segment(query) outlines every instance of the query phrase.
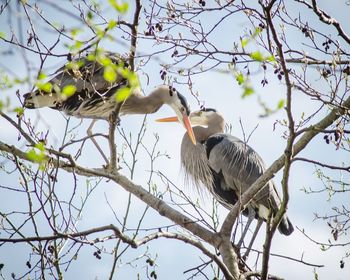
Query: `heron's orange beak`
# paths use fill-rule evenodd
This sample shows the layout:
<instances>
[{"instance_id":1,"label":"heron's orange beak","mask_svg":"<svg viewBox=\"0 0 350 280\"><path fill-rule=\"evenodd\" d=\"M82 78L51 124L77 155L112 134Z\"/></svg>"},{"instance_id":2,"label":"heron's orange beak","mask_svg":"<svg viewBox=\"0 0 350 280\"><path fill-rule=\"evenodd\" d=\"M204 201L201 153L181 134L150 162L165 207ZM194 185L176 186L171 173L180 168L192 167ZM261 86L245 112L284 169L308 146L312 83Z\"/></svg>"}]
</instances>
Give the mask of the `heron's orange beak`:
<instances>
[{"instance_id":1,"label":"heron's orange beak","mask_svg":"<svg viewBox=\"0 0 350 280\"><path fill-rule=\"evenodd\" d=\"M187 115L185 114L183 114L183 122L182 122L185 127L190 138L193 144L196 145L196 140L191 124L189 119ZM168 117L166 118L158 119L155 121L160 122L179 122L179 121L178 117Z\"/></svg>"}]
</instances>

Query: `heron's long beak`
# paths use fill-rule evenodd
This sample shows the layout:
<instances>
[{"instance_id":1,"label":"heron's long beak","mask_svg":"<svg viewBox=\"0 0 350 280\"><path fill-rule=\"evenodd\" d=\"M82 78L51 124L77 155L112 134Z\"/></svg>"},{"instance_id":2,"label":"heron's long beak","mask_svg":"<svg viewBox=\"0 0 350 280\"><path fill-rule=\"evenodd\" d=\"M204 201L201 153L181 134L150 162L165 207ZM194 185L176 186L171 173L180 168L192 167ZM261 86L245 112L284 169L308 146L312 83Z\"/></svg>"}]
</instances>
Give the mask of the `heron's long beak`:
<instances>
[{"instance_id":1,"label":"heron's long beak","mask_svg":"<svg viewBox=\"0 0 350 280\"><path fill-rule=\"evenodd\" d=\"M185 114L183 114L183 119L181 123L183 124L186 129L189 136L189 137L194 145L196 145L196 140L191 124L189 119L187 115ZM160 122L180 122L178 118L179 117L168 117L166 118L158 119L155 121Z\"/></svg>"}]
</instances>

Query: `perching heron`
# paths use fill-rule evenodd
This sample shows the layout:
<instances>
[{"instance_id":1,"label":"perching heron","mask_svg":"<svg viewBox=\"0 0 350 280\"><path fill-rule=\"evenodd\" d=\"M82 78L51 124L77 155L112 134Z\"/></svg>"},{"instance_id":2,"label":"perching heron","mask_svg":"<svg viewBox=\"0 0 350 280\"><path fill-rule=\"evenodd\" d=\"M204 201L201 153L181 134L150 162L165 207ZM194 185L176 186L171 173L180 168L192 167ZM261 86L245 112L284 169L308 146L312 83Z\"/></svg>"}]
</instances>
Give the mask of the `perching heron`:
<instances>
[{"instance_id":1,"label":"perching heron","mask_svg":"<svg viewBox=\"0 0 350 280\"><path fill-rule=\"evenodd\" d=\"M118 102L116 96L118 90L128 86L128 79L123 76L121 72L127 68L122 59L116 55L107 54L100 59L92 60L87 57L78 59L68 64L56 71L55 75L47 84L49 85L48 89L38 89L24 95L24 107L32 109L36 108L47 107L64 112L67 115L83 118L89 118L93 120L88 130L89 137L92 135L92 128L96 120L100 119L109 120L110 116L116 109ZM196 143L188 116L190 112L186 99L174 87L162 85L159 86L147 96L142 95L139 87L132 88L131 94L124 102L120 110L120 115L135 114L147 114L157 112L163 104L169 105L175 112L179 120L187 130L194 144ZM108 82L105 75L106 67L105 62L109 62L108 66L115 66L115 78L112 82ZM73 86L75 92L71 94L65 94L63 89L67 86ZM109 162L95 140L91 138L95 145L101 153L107 163Z\"/></svg>"},{"instance_id":2,"label":"perching heron","mask_svg":"<svg viewBox=\"0 0 350 280\"><path fill-rule=\"evenodd\" d=\"M196 140L202 144L193 145L187 133L183 136L181 147L181 161L186 173L187 179L191 177L195 185L199 188L203 185L208 189L219 202L229 209L239 200L240 195L244 193L264 172L266 168L264 163L260 156L248 145L236 137L229 134L223 133L225 123L224 118L214 109L204 109L190 113L190 118L192 125L197 125L193 129ZM266 221L271 210L273 215L278 211L281 201L276 189L275 185L271 179L254 197L243 214L249 217L247 224L249 225L251 221L255 218ZM286 235L290 235L294 229L286 214L285 213L278 227L281 234ZM169 122L178 121L177 117L171 117L169 118L159 119L160 122Z\"/></svg>"}]
</instances>

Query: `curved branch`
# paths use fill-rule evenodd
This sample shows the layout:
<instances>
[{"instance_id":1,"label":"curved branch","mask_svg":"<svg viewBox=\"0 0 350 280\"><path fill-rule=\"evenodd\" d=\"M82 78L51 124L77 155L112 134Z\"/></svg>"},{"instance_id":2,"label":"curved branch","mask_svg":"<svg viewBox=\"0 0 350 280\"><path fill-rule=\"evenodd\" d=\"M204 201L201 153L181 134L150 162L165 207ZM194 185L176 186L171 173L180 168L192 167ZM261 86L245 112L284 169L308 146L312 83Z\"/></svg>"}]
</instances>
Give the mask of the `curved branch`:
<instances>
[{"instance_id":1,"label":"curved branch","mask_svg":"<svg viewBox=\"0 0 350 280\"><path fill-rule=\"evenodd\" d=\"M270 253L270 256L286 259L308 266L319 268L325 267L325 265L321 264L315 264L308 262L307 262L303 260L303 256L299 259L296 258L283 255L274 253ZM261 254L264 252L254 249L255 248L251 248L250 250L257 253Z\"/></svg>"},{"instance_id":2,"label":"curved branch","mask_svg":"<svg viewBox=\"0 0 350 280\"><path fill-rule=\"evenodd\" d=\"M84 231L73 233L55 233L55 235L47 236L24 237L22 238L0 238L0 242L6 242L17 243L38 241L50 241L60 239L74 239L74 241L76 237L86 236L99 232L110 230L114 232L115 236L116 236L122 240L122 241L131 245L131 247L135 248L138 246L137 245L135 241L124 234L115 226L111 224L105 226L99 227Z\"/></svg>"},{"instance_id":3,"label":"curved branch","mask_svg":"<svg viewBox=\"0 0 350 280\"><path fill-rule=\"evenodd\" d=\"M233 279L232 275L228 269L218 256L209 251L200 241L197 241L186 236L181 234L176 233L164 232L158 232L147 236L142 239L138 241L136 241L137 246L139 246L145 244L150 241L154 240L161 237L172 239L176 239L192 245L202 251L202 253L206 255L216 263L220 268L225 276L225 279Z\"/></svg>"},{"instance_id":4,"label":"curved branch","mask_svg":"<svg viewBox=\"0 0 350 280\"><path fill-rule=\"evenodd\" d=\"M320 242L314 239L307 234L306 235L305 230L298 227L297 228L307 239L316 244L321 246L328 247L342 247L349 246L350 244L350 242L340 243L336 244L330 243L332 242L326 243Z\"/></svg>"},{"instance_id":5,"label":"curved branch","mask_svg":"<svg viewBox=\"0 0 350 280\"><path fill-rule=\"evenodd\" d=\"M48 163L53 166L64 170L71 173L74 172L79 175L88 177L92 177L96 176L110 179L122 187L127 191L133 194L145 203L147 204L155 210L161 215L171 220L207 242L217 248L220 243L220 239L216 233L214 233L199 225L194 221L171 207L162 200L154 196L139 185L135 184L126 177L118 173L112 173L104 169L98 169L86 168L79 165L71 166L70 162L63 160L61 160L48 156ZM24 160L35 162L28 159L26 153L12 145L11 146L1 141L0 142L0 151L10 153Z\"/></svg>"},{"instance_id":6,"label":"curved branch","mask_svg":"<svg viewBox=\"0 0 350 280\"><path fill-rule=\"evenodd\" d=\"M317 16L318 16L321 21L329 25L333 25L337 30L340 36L349 44L350 44L350 38L343 29L341 25L337 20L333 18L324 11L319 8L318 8L316 0L312 0L312 5L302 0L298 0L296 1L305 5L310 9L312 9Z\"/></svg>"},{"instance_id":7,"label":"curved branch","mask_svg":"<svg viewBox=\"0 0 350 280\"><path fill-rule=\"evenodd\" d=\"M349 172L350 172L350 166L343 166L345 167L331 165L319 162L319 161L309 159L301 157L300 157L293 158L293 161L302 161L315 164L315 165L319 165L319 166L335 170L343 170Z\"/></svg>"}]
</instances>

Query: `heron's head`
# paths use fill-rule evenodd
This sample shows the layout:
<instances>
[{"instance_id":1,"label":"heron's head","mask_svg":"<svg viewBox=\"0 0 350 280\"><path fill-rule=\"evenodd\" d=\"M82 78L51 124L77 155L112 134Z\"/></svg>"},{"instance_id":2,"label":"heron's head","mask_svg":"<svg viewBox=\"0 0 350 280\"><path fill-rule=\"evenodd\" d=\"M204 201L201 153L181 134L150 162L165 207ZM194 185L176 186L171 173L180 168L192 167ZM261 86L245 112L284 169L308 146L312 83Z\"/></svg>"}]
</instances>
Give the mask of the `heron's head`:
<instances>
[{"instance_id":1,"label":"heron's head","mask_svg":"<svg viewBox=\"0 0 350 280\"><path fill-rule=\"evenodd\" d=\"M204 107L197 111L191 112L189 117L192 125L207 126L212 120L216 119L219 115L219 114L215 109L209 108L204 108Z\"/></svg>"},{"instance_id":2,"label":"heron's head","mask_svg":"<svg viewBox=\"0 0 350 280\"><path fill-rule=\"evenodd\" d=\"M210 126L218 127L223 130L224 122L225 124L224 119L220 113L218 113L215 109L209 108L201 108L200 110L196 111L190 113L189 117L190 121L193 126L205 126L209 127ZM156 120L159 122L179 122L179 118L177 117L167 117L169 118L164 118Z\"/></svg>"},{"instance_id":3,"label":"heron's head","mask_svg":"<svg viewBox=\"0 0 350 280\"><path fill-rule=\"evenodd\" d=\"M193 143L196 144L196 142L191 123L189 118L190 114L190 108L185 97L177 91L174 87L166 85L161 85L156 88L155 92L158 92L164 104L167 104L173 109L177 116L176 121L180 122L186 129Z\"/></svg>"}]
</instances>

